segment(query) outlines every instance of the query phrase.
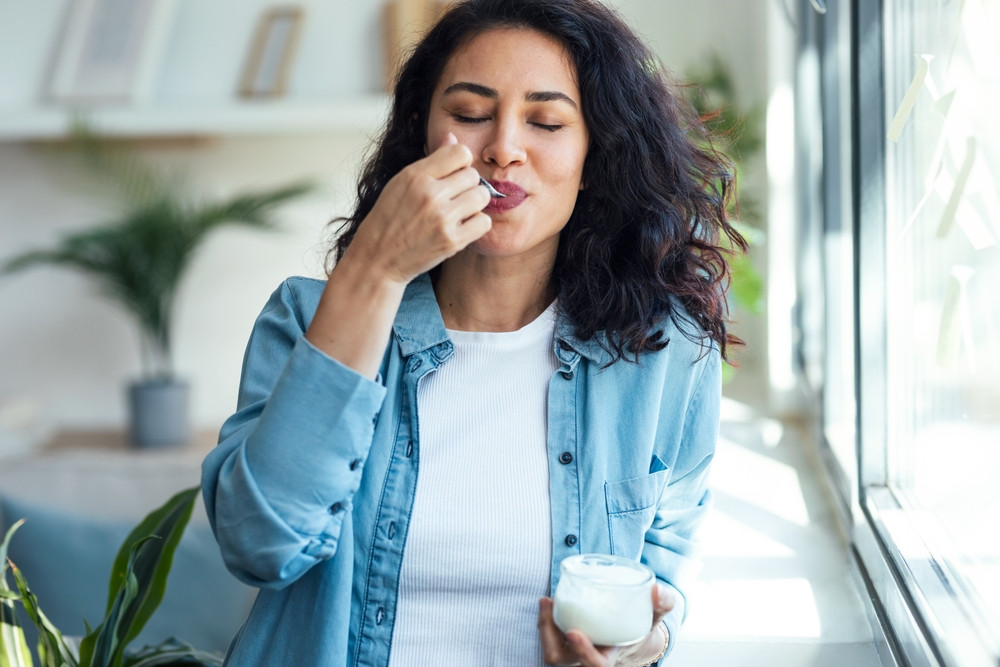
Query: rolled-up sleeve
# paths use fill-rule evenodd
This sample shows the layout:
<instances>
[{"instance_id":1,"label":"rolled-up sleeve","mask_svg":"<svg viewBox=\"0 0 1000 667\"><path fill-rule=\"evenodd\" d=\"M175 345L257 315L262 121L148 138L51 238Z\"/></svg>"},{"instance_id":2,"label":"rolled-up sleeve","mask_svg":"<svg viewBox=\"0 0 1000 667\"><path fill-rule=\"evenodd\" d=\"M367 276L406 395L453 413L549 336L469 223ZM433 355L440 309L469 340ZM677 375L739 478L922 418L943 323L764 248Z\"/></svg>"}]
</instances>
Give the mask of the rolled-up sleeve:
<instances>
[{"instance_id":1,"label":"rolled-up sleeve","mask_svg":"<svg viewBox=\"0 0 1000 667\"><path fill-rule=\"evenodd\" d=\"M653 524L646 534L643 558L666 584L676 600L675 608L663 618L671 638L668 655L673 646L687 611L684 592L701 567L695 535L711 505L711 495L708 485L708 477L719 434L721 394L721 357L715 348L697 362L701 367L688 403L680 436L681 450L675 462L670 481L660 499Z\"/></svg>"},{"instance_id":2,"label":"rolled-up sleeve","mask_svg":"<svg viewBox=\"0 0 1000 667\"><path fill-rule=\"evenodd\" d=\"M237 411L223 425L218 446L206 457L202 467L202 488L206 509L227 566L240 579L254 586L280 588L294 581L317 562L335 554L341 527L351 508L352 499L359 486L365 460L372 441L373 425L385 394L385 388L324 354L304 338L307 316L301 311L291 282L286 281L271 297L255 323L244 358Z\"/></svg>"}]
</instances>

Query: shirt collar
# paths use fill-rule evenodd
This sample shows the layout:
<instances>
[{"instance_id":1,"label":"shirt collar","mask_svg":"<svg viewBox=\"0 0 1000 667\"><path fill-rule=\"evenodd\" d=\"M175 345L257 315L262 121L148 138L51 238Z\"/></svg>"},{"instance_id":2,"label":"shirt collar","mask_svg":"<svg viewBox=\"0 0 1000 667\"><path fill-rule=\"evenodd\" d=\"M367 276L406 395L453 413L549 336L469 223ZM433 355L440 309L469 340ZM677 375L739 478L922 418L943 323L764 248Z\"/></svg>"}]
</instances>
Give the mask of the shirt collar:
<instances>
[{"instance_id":1,"label":"shirt collar","mask_svg":"<svg viewBox=\"0 0 1000 667\"><path fill-rule=\"evenodd\" d=\"M429 274L425 273L412 280L407 286L400 306L394 321L393 329L404 356L409 356L446 342L450 340L446 331L431 283Z\"/></svg>"},{"instance_id":2,"label":"shirt collar","mask_svg":"<svg viewBox=\"0 0 1000 667\"><path fill-rule=\"evenodd\" d=\"M414 279L406 288L403 299L394 321L393 329L403 355L409 356L442 344L450 342L433 289L429 274L425 273ZM574 327L561 312L557 312L555 334L556 344L564 343L581 355L593 362L603 364L610 360L610 355L601 346L597 339L581 340L573 333Z\"/></svg>"},{"instance_id":3,"label":"shirt collar","mask_svg":"<svg viewBox=\"0 0 1000 667\"><path fill-rule=\"evenodd\" d=\"M610 355L600 344L598 338L583 340L577 337L574 332L574 326L561 311L557 316L555 335L556 343L567 345L582 356L595 363L603 365L611 359ZM600 332L597 336L604 336Z\"/></svg>"}]
</instances>

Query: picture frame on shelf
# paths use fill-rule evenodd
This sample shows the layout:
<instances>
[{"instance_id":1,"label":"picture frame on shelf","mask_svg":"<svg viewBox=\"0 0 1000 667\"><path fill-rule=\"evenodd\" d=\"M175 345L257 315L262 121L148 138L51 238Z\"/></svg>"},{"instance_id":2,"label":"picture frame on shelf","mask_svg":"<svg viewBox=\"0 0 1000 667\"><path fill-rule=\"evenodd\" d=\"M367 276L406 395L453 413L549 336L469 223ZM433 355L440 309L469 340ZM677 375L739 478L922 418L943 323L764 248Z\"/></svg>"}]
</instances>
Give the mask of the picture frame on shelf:
<instances>
[{"instance_id":1,"label":"picture frame on shelf","mask_svg":"<svg viewBox=\"0 0 1000 667\"><path fill-rule=\"evenodd\" d=\"M438 20L454 0L389 0L383 7L381 22L383 46L383 87L386 92L392 91L403 61L431 25Z\"/></svg>"},{"instance_id":2,"label":"picture frame on shelf","mask_svg":"<svg viewBox=\"0 0 1000 667\"><path fill-rule=\"evenodd\" d=\"M296 5L271 7L263 13L257 24L244 65L239 85L239 95L246 98L273 98L283 96L287 91L291 68L301 35L305 16L304 8Z\"/></svg>"},{"instance_id":3,"label":"picture frame on shelf","mask_svg":"<svg viewBox=\"0 0 1000 667\"><path fill-rule=\"evenodd\" d=\"M64 27L55 46L51 74L44 95L45 101L60 104L134 103L143 101L153 93L155 81L165 42L170 32L175 0L76 0L69 4L64 21Z\"/></svg>"}]
</instances>

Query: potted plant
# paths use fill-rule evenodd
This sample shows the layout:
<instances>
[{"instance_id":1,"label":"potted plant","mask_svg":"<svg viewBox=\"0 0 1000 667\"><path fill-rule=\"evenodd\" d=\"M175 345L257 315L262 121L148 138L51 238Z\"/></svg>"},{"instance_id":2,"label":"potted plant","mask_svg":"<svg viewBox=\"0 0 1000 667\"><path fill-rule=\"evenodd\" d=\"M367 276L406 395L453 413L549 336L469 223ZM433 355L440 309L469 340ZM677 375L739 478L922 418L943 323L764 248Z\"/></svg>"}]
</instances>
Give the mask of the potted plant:
<instances>
[{"instance_id":1,"label":"potted plant","mask_svg":"<svg viewBox=\"0 0 1000 667\"><path fill-rule=\"evenodd\" d=\"M739 103L731 70L717 53L712 53L703 66L690 70L684 78L691 86L687 92L688 99L703 121L713 132L714 148L731 160L735 169L735 188L728 213L734 225L748 242L751 251L762 244L764 233L760 226L761 220L758 203L743 188L743 163L754 158L763 146L763 119L759 108L742 109ZM732 304L753 315L762 315L764 308L764 278L753 264L750 252L734 254L730 259ZM734 367L726 363L723 367L723 378L727 382L733 378Z\"/></svg>"},{"instance_id":2,"label":"potted plant","mask_svg":"<svg viewBox=\"0 0 1000 667\"><path fill-rule=\"evenodd\" d=\"M138 651L130 650L128 645L139 634L162 600L174 554L190 518L200 489L193 486L178 493L143 519L122 543L112 568L106 614L102 622L79 641L63 635L43 612L24 575L7 557L9 543L24 519L17 521L10 527L0 545L0 665L15 667L33 667L34 662L16 611L19 604L38 630L37 655L42 667L123 667L162 666L214 667L222 664L222 656L197 649L175 638L170 638L155 646L148 646ZM7 573L13 574L14 585L8 584Z\"/></svg>"},{"instance_id":3,"label":"potted plant","mask_svg":"<svg viewBox=\"0 0 1000 667\"><path fill-rule=\"evenodd\" d=\"M231 223L262 229L276 227L272 214L279 205L308 192L310 185L301 182L263 191L245 193L218 201L205 201L192 195L191 190L179 175L153 169L125 150L112 151L85 128L76 129L74 143L92 173L100 175L104 183L112 188L118 209L110 220L86 230L69 233L51 248L27 252L0 265L0 276L43 264L62 266L76 270L94 279L103 293L132 316L140 332L143 376L128 387L130 441L137 446L156 446L183 443L189 438L188 384L174 374L171 341L174 308L178 286L197 249L213 230Z\"/></svg>"}]
</instances>

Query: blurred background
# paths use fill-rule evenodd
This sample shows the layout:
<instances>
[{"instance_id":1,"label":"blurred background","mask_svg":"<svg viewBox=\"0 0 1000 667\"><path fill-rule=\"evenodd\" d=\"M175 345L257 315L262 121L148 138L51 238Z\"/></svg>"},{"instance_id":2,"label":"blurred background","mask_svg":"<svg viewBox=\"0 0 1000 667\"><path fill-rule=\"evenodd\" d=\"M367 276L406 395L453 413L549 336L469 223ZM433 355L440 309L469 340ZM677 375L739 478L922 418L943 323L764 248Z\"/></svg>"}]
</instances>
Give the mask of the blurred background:
<instances>
[{"instance_id":1,"label":"blurred background","mask_svg":"<svg viewBox=\"0 0 1000 667\"><path fill-rule=\"evenodd\" d=\"M716 471L717 513L705 530L704 606L688 620L693 641L676 654L677 664L1000 665L1000 550L994 526L1000 509L991 481L1000 471L1000 306L990 288L998 277L1000 138L997 123L1000 12L991 0L608 0L646 39L704 112L715 112L740 173L737 215L753 246L734 283L733 330L748 343L726 378L723 434ZM273 289L288 275L321 277L334 232L328 221L351 210L359 164L386 115L388 81L399 54L440 7L425 0L297 0L279 5L263 0L0 0L0 264L150 208L156 197L122 195L119 187L137 174L156 174L175 197L202 208L308 181L312 187L269 208L267 223L212 226L180 259L171 304L170 375L188 385L188 431L179 445L143 449L129 444L129 385L150 377L148 344L135 318L86 274L45 261L0 275L0 496L63 509L79 505L99 520L130 520L183 485L197 483L197 466L235 404L244 347L255 317ZM79 121L133 172L109 190L106 163L89 162L72 130ZM218 647L238 620L245 591L230 590L235 619L203 642Z\"/></svg>"},{"instance_id":2,"label":"blurred background","mask_svg":"<svg viewBox=\"0 0 1000 667\"><path fill-rule=\"evenodd\" d=\"M62 51L67 45L67 2L0 3L0 64L0 224L4 258L52 244L66 233L110 219L105 204L65 147L68 111L86 112L97 135L116 138L154 164L184 169L197 196L214 197L306 178L319 184L315 192L281 208L281 231L219 229L194 256L177 296L174 351L177 374L191 379L193 421L197 429L215 429L232 410L244 344L253 320L272 289L287 275L324 276L323 261L331 239L328 221L351 210L358 163L385 115L386 44L398 33L388 29L383 2L336 3L301 2L297 39L289 41L283 88L252 96L241 92L246 69L257 54L257 32L271 5L266 2L197 4L175 0L145 20L159 19L164 25L145 25L140 11L121 18L110 34L127 29L155 42L156 52L134 54L157 62L137 68L120 92L87 93L85 72L76 79L81 88L60 99L53 90ZM72 272L44 268L6 276L0 286L0 352L3 371L0 389L5 400L24 399L39 408L39 418L54 428L117 428L125 418L121 386L139 372L141 351L130 321ZM757 110L751 131L761 136L769 73L768 3L732 1L707 12L686 3L632 2L621 7L679 78L722 62L742 108ZM747 399L767 401L765 331L758 315L739 313L737 330L752 343L741 360L747 377L739 382ZM761 150L741 174L761 213L767 210L767 177ZM766 270L766 245L755 247L755 257Z\"/></svg>"}]
</instances>

